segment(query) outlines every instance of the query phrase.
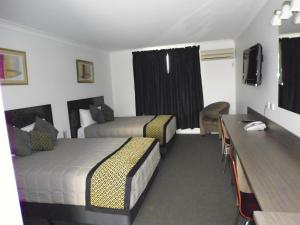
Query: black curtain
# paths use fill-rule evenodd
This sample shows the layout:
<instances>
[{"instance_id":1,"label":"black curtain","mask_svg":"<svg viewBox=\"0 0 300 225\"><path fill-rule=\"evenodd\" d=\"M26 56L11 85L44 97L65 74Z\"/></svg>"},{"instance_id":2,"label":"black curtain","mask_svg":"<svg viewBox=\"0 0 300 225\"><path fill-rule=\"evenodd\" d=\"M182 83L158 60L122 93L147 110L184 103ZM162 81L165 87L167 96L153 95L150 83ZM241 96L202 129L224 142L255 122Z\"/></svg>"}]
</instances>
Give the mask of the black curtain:
<instances>
[{"instance_id":1,"label":"black curtain","mask_svg":"<svg viewBox=\"0 0 300 225\"><path fill-rule=\"evenodd\" d=\"M199 127L199 113L203 107L203 99L200 69L199 46L192 47L142 52L133 52L133 62L135 89L136 107L136 115L143 115L172 114L177 117L177 128L194 128ZM169 71L167 71L166 55L169 54Z\"/></svg>"},{"instance_id":2,"label":"black curtain","mask_svg":"<svg viewBox=\"0 0 300 225\"><path fill-rule=\"evenodd\" d=\"M283 82L279 86L279 107L289 110L296 113L300 113L300 60L299 62L300 56L300 38L284 38L280 40L281 62L282 76L281 81Z\"/></svg>"},{"instance_id":3,"label":"black curtain","mask_svg":"<svg viewBox=\"0 0 300 225\"><path fill-rule=\"evenodd\" d=\"M146 115L169 114L168 104L166 104L169 100L168 92L169 76L166 76L166 51L161 50L161 51L134 52L133 55L134 79L135 87L136 111L136 115Z\"/></svg>"}]
</instances>

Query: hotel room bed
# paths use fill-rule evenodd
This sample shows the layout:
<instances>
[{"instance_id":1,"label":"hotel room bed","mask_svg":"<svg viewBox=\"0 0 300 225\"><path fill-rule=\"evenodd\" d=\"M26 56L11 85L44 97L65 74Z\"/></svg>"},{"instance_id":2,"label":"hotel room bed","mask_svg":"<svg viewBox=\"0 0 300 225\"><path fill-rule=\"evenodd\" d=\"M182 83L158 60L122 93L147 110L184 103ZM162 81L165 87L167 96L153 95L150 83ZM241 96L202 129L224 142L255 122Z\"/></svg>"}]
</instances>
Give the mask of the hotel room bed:
<instances>
[{"instance_id":1,"label":"hotel room bed","mask_svg":"<svg viewBox=\"0 0 300 225\"><path fill-rule=\"evenodd\" d=\"M85 206L86 184L87 175L94 166L121 146L128 138L94 138L92 139L58 139L56 148L52 151L37 152L29 156L23 157L16 157L13 160L15 166L16 176L18 180L18 189L20 201L33 202ZM147 185L154 172L160 160L159 147L157 144L137 172L132 178L130 197L130 210L135 204Z\"/></svg>"},{"instance_id":2,"label":"hotel room bed","mask_svg":"<svg viewBox=\"0 0 300 225\"><path fill-rule=\"evenodd\" d=\"M156 140L149 138L90 138L86 139L58 139L55 149L51 151L36 152L31 155L24 157L13 157L16 175L19 195L22 206L23 215L53 219L71 221L89 224L99 224L111 225L115 224L126 225L131 224L157 171L160 160L159 144ZM109 178L113 173L106 172L104 164L118 154L130 144L133 150L137 146L144 146L145 150L137 161L130 170L125 180L124 188L112 193L105 192L101 189L97 190L97 186L100 182L102 186L108 188L107 184L113 185L113 179ZM24 126L24 122L19 118L26 109L19 109L6 112L8 123L19 127L20 123ZM45 119L52 122L51 105L46 106L48 113ZM30 115L30 120L27 115L21 117L26 120L27 125L35 116ZM116 199L117 205L111 205L110 199ZM101 173L95 174L102 165ZM33 108L43 108L41 111L45 110L45 106ZM117 175L122 169L117 168ZM11 119L17 115L19 119ZM119 176L115 180L119 182ZM39 112L38 116L43 117ZM121 203L122 207L118 207Z\"/></svg>"},{"instance_id":3,"label":"hotel room bed","mask_svg":"<svg viewBox=\"0 0 300 225\"><path fill-rule=\"evenodd\" d=\"M100 124L96 123L89 126L85 128L78 128L77 138L83 138L106 137L131 137L129 136L144 137L144 131L145 125L155 118L155 116L136 116L134 117L115 117L114 121L107 122ZM176 132L176 118L172 117L165 128L164 137L165 139L162 144L163 146L171 141Z\"/></svg>"},{"instance_id":4,"label":"hotel room bed","mask_svg":"<svg viewBox=\"0 0 300 225\"><path fill-rule=\"evenodd\" d=\"M119 117L115 117L114 120L99 124L95 123L86 127L81 127L80 120L79 109L89 109L90 105L99 105L104 104L104 100L103 95L99 97L89 98L70 101L67 102L68 107L71 136L73 138L83 138L106 137L127 137L134 136L139 137L148 136L146 131L148 128L150 123L155 119L163 116L145 116ZM166 148L171 142L174 138L176 134L176 118L173 116L169 116L171 117L164 122L160 128L163 129L163 136L160 140L160 144L162 148L162 153L166 153Z\"/></svg>"}]
</instances>

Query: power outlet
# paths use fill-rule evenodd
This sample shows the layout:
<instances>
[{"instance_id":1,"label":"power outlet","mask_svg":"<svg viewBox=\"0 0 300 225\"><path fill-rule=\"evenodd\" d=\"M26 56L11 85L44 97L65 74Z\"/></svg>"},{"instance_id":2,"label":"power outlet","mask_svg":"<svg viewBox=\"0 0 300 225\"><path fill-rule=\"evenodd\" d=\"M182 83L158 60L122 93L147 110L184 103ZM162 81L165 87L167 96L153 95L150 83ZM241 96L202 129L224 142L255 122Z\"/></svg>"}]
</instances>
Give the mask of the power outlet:
<instances>
[{"instance_id":1,"label":"power outlet","mask_svg":"<svg viewBox=\"0 0 300 225\"><path fill-rule=\"evenodd\" d=\"M267 102L266 103L264 109L264 115L266 115L266 111L267 109L270 110L274 111L275 109L275 104L269 101Z\"/></svg>"}]
</instances>

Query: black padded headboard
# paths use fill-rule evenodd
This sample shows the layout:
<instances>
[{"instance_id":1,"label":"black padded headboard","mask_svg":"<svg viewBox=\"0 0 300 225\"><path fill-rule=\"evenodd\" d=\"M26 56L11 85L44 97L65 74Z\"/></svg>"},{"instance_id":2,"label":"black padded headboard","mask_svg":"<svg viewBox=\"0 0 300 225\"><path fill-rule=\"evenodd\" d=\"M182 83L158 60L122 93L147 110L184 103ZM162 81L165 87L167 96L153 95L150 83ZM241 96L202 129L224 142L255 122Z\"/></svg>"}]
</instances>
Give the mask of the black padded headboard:
<instances>
[{"instance_id":1,"label":"black padded headboard","mask_svg":"<svg viewBox=\"0 0 300 225\"><path fill-rule=\"evenodd\" d=\"M103 96L99 96L97 97L88 98L84 99L81 99L69 101L67 102L69 119L71 135L72 138L77 138L77 131L80 127L80 120L79 109L89 109L89 106L92 105L99 105L104 104L104 98Z\"/></svg>"},{"instance_id":2,"label":"black padded headboard","mask_svg":"<svg viewBox=\"0 0 300 225\"><path fill-rule=\"evenodd\" d=\"M45 119L52 124L53 124L52 110L50 104L46 104L48 105L43 105L25 108L10 110L5 111L6 121L7 124L21 128L30 124L32 124L37 116Z\"/></svg>"}]
</instances>

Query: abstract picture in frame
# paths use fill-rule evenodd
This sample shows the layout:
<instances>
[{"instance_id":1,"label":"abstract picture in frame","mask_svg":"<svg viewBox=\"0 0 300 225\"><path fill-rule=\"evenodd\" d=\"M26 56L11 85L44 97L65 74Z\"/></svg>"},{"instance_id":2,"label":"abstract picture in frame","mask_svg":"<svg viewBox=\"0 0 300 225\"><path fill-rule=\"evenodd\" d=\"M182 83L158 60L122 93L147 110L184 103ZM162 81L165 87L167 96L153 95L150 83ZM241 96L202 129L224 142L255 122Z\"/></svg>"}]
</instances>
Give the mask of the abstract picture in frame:
<instances>
[{"instance_id":1,"label":"abstract picture in frame","mask_svg":"<svg viewBox=\"0 0 300 225\"><path fill-rule=\"evenodd\" d=\"M77 72L77 81L80 83L94 83L94 71L93 62L91 62L83 60L78 60L77 58L76 62Z\"/></svg>"},{"instance_id":2,"label":"abstract picture in frame","mask_svg":"<svg viewBox=\"0 0 300 225\"><path fill-rule=\"evenodd\" d=\"M27 64L26 59L26 52L15 50L10 49L0 48L0 83L3 85L19 85L28 84Z\"/></svg>"}]
</instances>

